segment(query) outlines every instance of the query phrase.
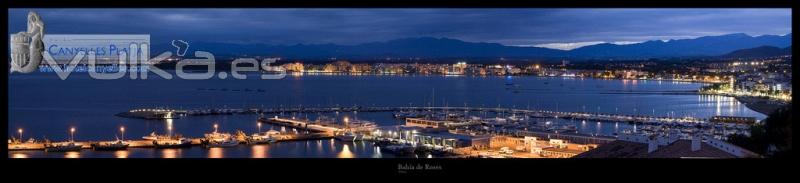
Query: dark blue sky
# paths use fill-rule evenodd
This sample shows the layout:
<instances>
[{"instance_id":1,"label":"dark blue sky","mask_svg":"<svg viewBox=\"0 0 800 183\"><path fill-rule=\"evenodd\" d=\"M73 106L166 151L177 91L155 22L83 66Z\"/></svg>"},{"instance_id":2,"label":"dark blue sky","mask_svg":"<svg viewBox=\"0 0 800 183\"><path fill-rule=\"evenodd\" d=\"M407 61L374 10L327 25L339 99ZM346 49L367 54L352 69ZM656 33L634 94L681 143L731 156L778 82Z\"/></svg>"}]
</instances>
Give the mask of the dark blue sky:
<instances>
[{"instance_id":1,"label":"dark blue sky","mask_svg":"<svg viewBox=\"0 0 800 183\"><path fill-rule=\"evenodd\" d=\"M625 43L662 39L680 39L732 33L746 33L752 35L774 34L779 35L791 33L791 9L33 9L42 15L48 34L151 34L152 41L166 41L174 39L213 42L287 44L321 44L325 43L352 44L421 36L445 37L474 42L491 42L509 45L535 45L559 48L566 48L602 42ZM9 14L9 34L25 30L25 17L30 9L10 9Z\"/></svg>"}]
</instances>

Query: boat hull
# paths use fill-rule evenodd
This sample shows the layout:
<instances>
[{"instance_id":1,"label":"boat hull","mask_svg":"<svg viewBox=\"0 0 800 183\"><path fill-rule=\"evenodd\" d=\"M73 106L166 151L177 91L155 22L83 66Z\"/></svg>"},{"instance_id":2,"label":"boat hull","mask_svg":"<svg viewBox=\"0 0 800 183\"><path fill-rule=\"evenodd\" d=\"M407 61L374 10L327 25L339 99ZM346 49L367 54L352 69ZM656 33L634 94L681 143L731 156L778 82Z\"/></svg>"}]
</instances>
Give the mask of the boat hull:
<instances>
[{"instance_id":1,"label":"boat hull","mask_svg":"<svg viewBox=\"0 0 800 183\"><path fill-rule=\"evenodd\" d=\"M357 136L335 136L334 138L337 140L342 141L351 142L355 141L356 137Z\"/></svg>"},{"instance_id":2,"label":"boat hull","mask_svg":"<svg viewBox=\"0 0 800 183\"><path fill-rule=\"evenodd\" d=\"M155 148L187 148L192 146L191 142L178 143L174 144L170 144L158 143L155 141L154 140L153 144Z\"/></svg>"},{"instance_id":3,"label":"boat hull","mask_svg":"<svg viewBox=\"0 0 800 183\"><path fill-rule=\"evenodd\" d=\"M265 140L250 140L249 139L248 144L270 144L274 142L274 140L272 139L269 139Z\"/></svg>"},{"instance_id":4,"label":"boat hull","mask_svg":"<svg viewBox=\"0 0 800 183\"><path fill-rule=\"evenodd\" d=\"M92 149L96 151L111 151L122 150L126 150L129 146L129 144L119 145L102 145L96 144L98 145L92 145Z\"/></svg>"},{"instance_id":5,"label":"boat hull","mask_svg":"<svg viewBox=\"0 0 800 183\"><path fill-rule=\"evenodd\" d=\"M208 148L213 148L217 147L221 148L226 147L233 147L239 145L239 143L237 142L228 142L224 143L210 143L205 146Z\"/></svg>"},{"instance_id":6,"label":"boat hull","mask_svg":"<svg viewBox=\"0 0 800 183\"><path fill-rule=\"evenodd\" d=\"M72 146L68 147L47 147L45 148L45 152L66 152L81 151L82 147L80 146Z\"/></svg>"}]
</instances>

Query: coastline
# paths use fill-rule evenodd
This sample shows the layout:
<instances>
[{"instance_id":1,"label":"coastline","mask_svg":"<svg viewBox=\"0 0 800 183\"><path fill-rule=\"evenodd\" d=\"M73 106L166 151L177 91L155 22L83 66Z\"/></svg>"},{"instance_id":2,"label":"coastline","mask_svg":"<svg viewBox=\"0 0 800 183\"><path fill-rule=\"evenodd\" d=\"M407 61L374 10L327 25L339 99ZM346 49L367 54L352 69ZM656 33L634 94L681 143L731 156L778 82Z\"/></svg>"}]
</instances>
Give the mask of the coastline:
<instances>
[{"instance_id":1,"label":"coastline","mask_svg":"<svg viewBox=\"0 0 800 183\"><path fill-rule=\"evenodd\" d=\"M767 98L756 97L736 96L735 99L744 104L748 108L752 110L768 116L771 113L784 106L788 103L779 102L771 100Z\"/></svg>"}]
</instances>

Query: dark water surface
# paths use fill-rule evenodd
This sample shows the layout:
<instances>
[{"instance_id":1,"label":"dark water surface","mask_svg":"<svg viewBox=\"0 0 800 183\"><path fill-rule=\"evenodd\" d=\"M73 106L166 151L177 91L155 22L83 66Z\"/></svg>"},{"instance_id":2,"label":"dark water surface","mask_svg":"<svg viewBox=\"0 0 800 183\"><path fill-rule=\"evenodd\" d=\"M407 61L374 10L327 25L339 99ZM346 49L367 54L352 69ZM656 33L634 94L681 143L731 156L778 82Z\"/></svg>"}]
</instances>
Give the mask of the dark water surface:
<instances>
[{"instance_id":1,"label":"dark water surface","mask_svg":"<svg viewBox=\"0 0 800 183\"><path fill-rule=\"evenodd\" d=\"M252 75L248 80L224 79L198 80L164 79L151 74L147 80L136 79L102 80L91 79L86 73L74 73L66 80L60 80L54 72L9 75L8 135L17 135L17 128L24 128L24 138L63 140L69 138L68 128L76 127L76 140L109 140L118 134L119 126L126 126L126 139L138 138L153 131L163 133L170 124L176 133L196 137L212 130L212 124L219 124L222 131L242 130L248 132L256 132L255 115L192 116L179 119L158 121L116 117L114 114L136 108L164 107L185 109L202 108L239 108L297 106L410 106L429 106L433 100L437 106L509 107L566 111L577 111L668 116L688 116L707 118L716 115L751 116L762 120L765 116L749 109L731 97L686 94L686 91L697 90L702 84L670 81L610 80L553 77L383 76L314 75L292 76L277 80L262 80ZM342 143L331 140L316 140L219 149L194 148L177 150L136 149L120 152L47 153L38 151L9 152L9 157L186 157L190 158L221 157L350 157L364 158L392 156L382 154L369 143ZM574 123L582 133L608 134L630 127L626 124L567 121L556 121L562 123ZM363 113L357 113L357 118L373 121L381 125L396 125L403 122L391 117L391 113ZM337 114L325 114L333 117L356 116L351 113ZM271 126L262 127L265 131Z\"/></svg>"}]
</instances>

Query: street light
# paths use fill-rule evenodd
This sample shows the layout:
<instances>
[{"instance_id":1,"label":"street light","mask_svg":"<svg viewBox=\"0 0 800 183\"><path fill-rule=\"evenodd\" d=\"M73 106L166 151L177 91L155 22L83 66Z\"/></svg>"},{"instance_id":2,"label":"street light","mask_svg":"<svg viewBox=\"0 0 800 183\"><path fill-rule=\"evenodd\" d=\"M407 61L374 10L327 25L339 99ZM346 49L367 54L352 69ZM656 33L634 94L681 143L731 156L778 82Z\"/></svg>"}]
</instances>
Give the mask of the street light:
<instances>
[{"instance_id":1,"label":"street light","mask_svg":"<svg viewBox=\"0 0 800 183\"><path fill-rule=\"evenodd\" d=\"M19 138L20 141L22 141L23 129L21 128L19 128L18 131L20 137Z\"/></svg>"},{"instance_id":2,"label":"street light","mask_svg":"<svg viewBox=\"0 0 800 183\"><path fill-rule=\"evenodd\" d=\"M71 127L70 130L70 141L74 141L74 134L76 129L73 127Z\"/></svg>"},{"instance_id":3,"label":"street light","mask_svg":"<svg viewBox=\"0 0 800 183\"><path fill-rule=\"evenodd\" d=\"M218 124L215 124L213 125L214 129L214 133L217 133L218 128Z\"/></svg>"},{"instance_id":4,"label":"street light","mask_svg":"<svg viewBox=\"0 0 800 183\"><path fill-rule=\"evenodd\" d=\"M124 136L125 128L124 127L120 127L121 137L122 135L122 141L124 141Z\"/></svg>"},{"instance_id":5,"label":"street light","mask_svg":"<svg viewBox=\"0 0 800 183\"><path fill-rule=\"evenodd\" d=\"M262 124L259 122L257 122L258 132L259 133L261 133L261 128Z\"/></svg>"}]
</instances>

